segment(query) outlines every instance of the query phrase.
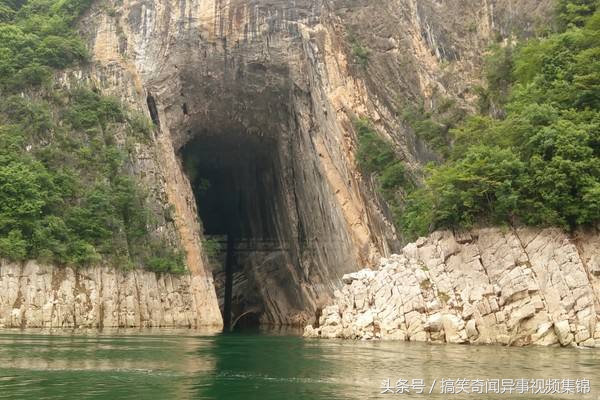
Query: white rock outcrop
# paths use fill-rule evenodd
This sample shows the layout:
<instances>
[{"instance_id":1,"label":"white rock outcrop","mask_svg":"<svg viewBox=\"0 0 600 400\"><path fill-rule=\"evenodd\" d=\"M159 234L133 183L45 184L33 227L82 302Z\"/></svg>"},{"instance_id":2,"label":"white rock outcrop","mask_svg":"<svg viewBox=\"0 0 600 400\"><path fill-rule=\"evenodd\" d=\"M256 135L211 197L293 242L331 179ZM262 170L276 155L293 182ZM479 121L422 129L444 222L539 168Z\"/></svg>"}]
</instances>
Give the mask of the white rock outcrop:
<instances>
[{"instance_id":1,"label":"white rock outcrop","mask_svg":"<svg viewBox=\"0 0 600 400\"><path fill-rule=\"evenodd\" d=\"M514 345L569 345L600 346L600 234L580 232L573 236L556 229L513 229L489 228L458 234L447 231L437 232L405 247L400 254L382 260L377 271L367 269L342 277L343 289L336 291L334 303L324 309L317 324L305 328L305 337L380 339Z\"/></svg>"},{"instance_id":2,"label":"white rock outcrop","mask_svg":"<svg viewBox=\"0 0 600 400\"><path fill-rule=\"evenodd\" d=\"M215 318L206 311L207 291L212 280L208 281L200 275L162 275L142 270L125 271L104 267L95 267L75 269L47 266L31 261L23 264L0 262L0 328L74 328L125 327L198 327L215 325Z\"/></svg>"}]
</instances>

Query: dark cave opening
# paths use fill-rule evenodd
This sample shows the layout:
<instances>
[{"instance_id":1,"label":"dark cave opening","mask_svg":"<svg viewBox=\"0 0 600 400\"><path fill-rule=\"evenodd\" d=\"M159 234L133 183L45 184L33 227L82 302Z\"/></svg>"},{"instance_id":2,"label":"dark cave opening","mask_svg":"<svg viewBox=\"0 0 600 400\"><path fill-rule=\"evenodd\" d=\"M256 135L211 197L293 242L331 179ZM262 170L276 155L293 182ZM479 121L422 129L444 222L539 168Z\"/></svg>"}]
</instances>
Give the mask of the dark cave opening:
<instances>
[{"instance_id":1,"label":"dark cave opening","mask_svg":"<svg viewBox=\"0 0 600 400\"><path fill-rule=\"evenodd\" d=\"M240 238L257 240L262 238L267 239L276 237L276 228L271 207L279 191L277 177L277 144L274 140L254 136L237 134L197 136L182 149L184 166L196 198L199 215L206 235L227 235L231 234Z\"/></svg>"},{"instance_id":2,"label":"dark cave opening","mask_svg":"<svg viewBox=\"0 0 600 400\"><path fill-rule=\"evenodd\" d=\"M260 283L253 279L254 268L264 259L281 250L282 237L281 226L285 218L282 214L282 188L277 141L270 138L247 134L226 132L213 135L199 135L185 145L181 152L184 168L193 189L204 236L213 250L212 261L216 287L224 322L224 330L229 331L236 323L242 327L258 326L261 314L264 309L258 287Z\"/></svg>"}]
</instances>

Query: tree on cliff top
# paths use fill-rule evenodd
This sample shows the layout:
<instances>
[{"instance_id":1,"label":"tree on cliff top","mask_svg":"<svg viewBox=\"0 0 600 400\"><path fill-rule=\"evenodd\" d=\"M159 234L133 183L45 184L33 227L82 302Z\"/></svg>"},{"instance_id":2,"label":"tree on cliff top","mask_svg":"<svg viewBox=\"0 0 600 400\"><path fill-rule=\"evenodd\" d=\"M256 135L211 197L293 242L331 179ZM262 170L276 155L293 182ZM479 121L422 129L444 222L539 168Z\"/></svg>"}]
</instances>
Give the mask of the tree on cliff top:
<instances>
[{"instance_id":1,"label":"tree on cliff top","mask_svg":"<svg viewBox=\"0 0 600 400\"><path fill-rule=\"evenodd\" d=\"M486 116L472 116L451 132L453 144L449 161L430 168L424 186L410 195L403 210L400 223L407 237L422 235L433 229L452 227L469 227L475 224L504 223L515 221L540 226L553 225L569 228L600 222L600 12L595 12L597 1L561 1L558 10L560 20L569 27L565 31L521 44L511 53L510 87L503 105L506 115L497 119Z\"/></svg>"},{"instance_id":2,"label":"tree on cliff top","mask_svg":"<svg viewBox=\"0 0 600 400\"><path fill-rule=\"evenodd\" d=\"M53 70L86 62L87 50L73 28L78 17L90 4L92 0L0 0L0 130L0 257L16 260L34 258L46 262L78 266L101 262L124 267L139 265L158 272L183 272L185 268L182 253L151 232L152 221L144 191L129 174L128 155L115 139L117 129L126 127L127 141L146 140L152 128L137 115L130 116L117 99L106 97L85 87L68 90L51 87ZM28 97L20 92L35 93Z\"/></svg>"}]
</instances>

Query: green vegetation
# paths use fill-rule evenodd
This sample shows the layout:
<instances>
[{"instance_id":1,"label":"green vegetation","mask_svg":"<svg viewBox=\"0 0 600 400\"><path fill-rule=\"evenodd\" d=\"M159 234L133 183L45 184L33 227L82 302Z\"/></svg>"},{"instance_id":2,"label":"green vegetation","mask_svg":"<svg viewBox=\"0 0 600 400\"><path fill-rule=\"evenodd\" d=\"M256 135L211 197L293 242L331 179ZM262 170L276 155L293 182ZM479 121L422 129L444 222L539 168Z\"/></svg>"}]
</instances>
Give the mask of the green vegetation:
<instances>
[{"instance_id":1,"label":"green vegetation","mask_svg":"<svg viewBox=\"0 0 600 400\"><path fill-rule=\"evenodd\" d=\"M368 65L369 59L369 50L361 44L359 43L354 43L352 46L352 53L356 62L364 68Z\"/></svg>"},{"instance_id":2,"label":"green vegetation","mask_svg":"<svg viewBox=\"0 0 600 400\"><path fill-rule=\"evenodd\" d=\"M127 140L141 140L149 137L153 128L143 116L127 113L117 99L106 97L84 87L69 90L52 88L53 69L66 67L86 60L87 54L84 45L72 29L73 24L90 0L39 0L19 1L1 0L0 12L0 256L13 260L36 259L57 264L77 266L104 263L126 267L141 265L158 272L183 272L185 268L182 254L151 233L152 218L147 210L145 193L129 174L128 156L116 142L117 132L127 135ZM24 90L27 94L12 94Z\"/></svg>"},{"instance_id":3,"label":"green vegetation","mask_svg":"<svg viewBox=\"0 0 600 400\"><path fill-rule=\"evenodd\" d=\"M450 298L450 296L446 293L442 291L439 291L438 293L438 297L442 303L442 304L446 304L449 302Z\"/></svg>"},{"instance_id":4,"label":"green vegetation","mask_svg":"<svg viewBox=\"0 0 600 400\"><path fill-rule=\"evenodd\" d=\"M585 23L588 17L590 17L596 10L599 4L598 0L558 0L556 9L557 19L560 28L563 30L573 27L582 27Z\"/></svg>"},{"instance_id":5,"label":"green vegetation","mask_svg":"<svg viewBox=\"0 0 600 400\"><path fill-rule=\"evenodd\" d=\"M431 148L444 157L448 157L450 142L449 131L463 120L466 115L465 111L456 105L456 101L448 99L441 99L440 104L430 111L426 111L423 103L417 107L406 104L402 115L403 121L409 125L417 136L429 144Z\"/></svg>"},{"instance_id":6,"label":"green vegetation","mask_svg":"<svg viewBox=\"0 0 600 400\"><path fill-rule=\"evenodd\" d=\"M428 290L433 288L431 281L428 279L426 279L420 282L420 288L423 290Z\"/></svg>"},{"instance_id":7,"label":"green vegetation","mask_svg":"<svg viewBox=\"0 0 600 400\"><path fill-rule=\"evenodd\" d=\"M489 114L500 117L504 117L502 106L508 99L512 82L512 71L514 67L513 52L513 48L512 44L504 46L495 43L491 48L489 53L485 59L485 76L488 87L476 87L475 91L479 96L478 106L480 113Z\"/></svg>"},{"instance_id":8,"label":"green vegetation","mask_svg":"<svg viewBox=\"0 0 600 400\"><path fill-rule=\"evenodd\" d=\"M370 52L361 42L357 37L354 32L349 32L347 39L351 46L351 52L355 63L359 64L361 67L366 68L368 65Z\"/></svg>"},{"instance_id":9,"label":"green vegetation","mask_svg":"<svg viewBox=\"0 0 600 400\"><path fill-rule=\"evenodd\" d=\"M0 88L7 90L17 90L32 86L38 86L50 83L53 68L63 68L74 63L85 61L87 57L87 52L84 45L72 28L72 24L92 0L31 0L27 1L11 0L3 0L0 4Z\"/></svg>"},{"instance_id":10,"label":"green vegetation","mask_svg":"<svg viewBox=\"0 0 600 400\"><path fill-rule=\"evenodd\" d=\"M223 256L224 247L221 241L226 237L216 237L212 236L210 237L205 237L202 244L202 247L208 260L209 264L213 270L221 269L223 267L222 254Z\"/></svg>"},{"instance_id":11,"label":"green vegetation","mask_svg":"<svg viewBox=\"0 0 600 400\"><path fill-rule=\"evenodd\" d=\"M183 251L175 250L171 247L159 242L151 243L150 248L146 247L149 255L144 261L144 268L154 272L160 273L181 274L187 271L185 264L184 255Z\"/></svg>"},{"instance_id":12,"label":"green vegetation","mask_svg":"<svg viewBox=\"0 0 600 400\"><path fill-rule=\"evenodd\" d=\"M404 189L412 188L412 182L407 178L405 169L402 163L398 158L391 143L381 138L377 133L368 120L360 119L354 122L358 137L358 146L357 157L358 163L363 171L376 177L378 184L378 189L388 205L393 216L395 221L400 217L402 196Z\"/></svg>"},{"instance_id":13,"label":"green vegetation","mask_svg":"<svg viewBox=\"0 0 600 400\"><path fill-rule=\"evenodd\" d=\"M429 166L424 186L408 195L398 222L407 238L425 234L433 229L448 227L468 227L478 224L498 224L518 222L539 226L553 225L570 229L599 222L600 216L600 12L593 13L597 2L585 1L560 1L559 20L567 30L527 42L513 48L497 48L490 57L487 76L488 84L487 93L495 106L504 112L471 116L450 132L453 145L448 152L448 160L440 166Z\"/></svg>"},{"instance_id":14,"label":"green vegetation","mask_svg":"<svg viewBox=\"0 0 600 400\"><path fill-rule=\"evenodd\" d=\"M127 157L114 141L115 128L126 121L126 116L116 99L103 97L87 89L78 89L70 92L53 90L54 103L46 101L34 101L18 96L10 96L0 101L0 199L0 255L15 260L34 258L59 264L84 265L107 261L124 266L142 263L152 270L178 272L184 267L181 256L150 236L148 230L151 220L145 206L145 196L134 180L127 173Z\"/></svg>"}]
</instances>

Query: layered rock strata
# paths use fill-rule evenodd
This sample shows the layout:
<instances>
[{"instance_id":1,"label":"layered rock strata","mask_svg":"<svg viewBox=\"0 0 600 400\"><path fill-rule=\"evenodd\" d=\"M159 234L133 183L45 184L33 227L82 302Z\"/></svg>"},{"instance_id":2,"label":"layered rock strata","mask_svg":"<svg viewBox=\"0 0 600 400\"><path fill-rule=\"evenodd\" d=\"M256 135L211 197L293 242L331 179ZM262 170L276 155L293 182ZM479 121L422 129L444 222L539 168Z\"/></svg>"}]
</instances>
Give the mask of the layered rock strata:
<instances>
[{"instance_id":1,"label":"layered rock strata","mask_svg":"<svg viewBox=\"0 0 600 400\"><path fill-rule=\"evenodd\" d=\"M141 270L124 271L103 267L93 267L82 269L63 268L41 265L34 262L22 263L4 263L0 264L0 328L87 328L120 327L195 327L219 325L206 311L206 284L200 276L184 275L179 276L161 275Z\"/></svg>"},{"instance_id":2,"label":"layered rock strata","mask_svg":"<svg viewBox=\"0 0 600 400\"><path fill-rule=\"evenodd\" d=\"M459 343L521 345L580 345L590 347L600 345L600 235L596 232L580 232L573 236L556 229L535 230L534 229L478 229L468 233L437 232L404 247L400 253L381 260L378 270L365 269L343 276L344 287L335 293L335 302L324 308L317 324L305 327L305 336L331 338L386 339Z\"/></svg>"}]
</instances>

